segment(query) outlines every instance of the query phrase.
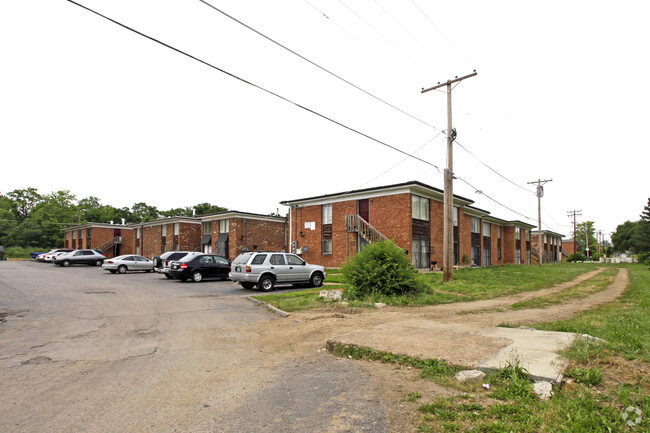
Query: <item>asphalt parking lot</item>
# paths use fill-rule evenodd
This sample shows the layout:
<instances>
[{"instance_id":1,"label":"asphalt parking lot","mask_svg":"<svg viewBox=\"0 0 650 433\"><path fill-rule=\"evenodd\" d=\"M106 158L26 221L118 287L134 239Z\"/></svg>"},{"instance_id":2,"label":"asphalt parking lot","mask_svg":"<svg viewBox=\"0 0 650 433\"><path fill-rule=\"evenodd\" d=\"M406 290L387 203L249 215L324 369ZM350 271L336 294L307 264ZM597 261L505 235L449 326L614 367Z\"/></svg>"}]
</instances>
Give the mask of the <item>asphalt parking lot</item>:
<instances>
[{"instance_id":1,"label":"asphalt parking lot","mask_svg":"<svg viewBox=\"0 0 650 433\"><path fill-rule=\"evenodd\" d=\"M387 431L383 408L368 384L369 378L355 363L318 351L305 357L274 349L259 337L259 328L283 319L245 298L260 292L243 289L231 281L179 282L154 273L111 274L100 268L80 265L67 268L29 261L25 262L0 262L0 432L126 432L218 432Z\"/></svg>"}]
</instances>

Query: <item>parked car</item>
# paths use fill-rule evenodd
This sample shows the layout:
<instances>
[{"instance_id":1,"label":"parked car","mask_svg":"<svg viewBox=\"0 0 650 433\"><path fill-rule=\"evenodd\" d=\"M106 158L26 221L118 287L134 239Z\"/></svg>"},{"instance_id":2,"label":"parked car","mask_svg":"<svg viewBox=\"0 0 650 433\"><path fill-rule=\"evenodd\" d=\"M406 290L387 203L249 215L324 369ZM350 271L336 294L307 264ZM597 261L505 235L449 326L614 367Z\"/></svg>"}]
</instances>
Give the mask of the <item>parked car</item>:
<instances>
[{"instance_id":1,"label":"parked car","mask_svg":"<svg viewBox=\"0 0 650 433\"><path fill-rule=\"evenodd\" d=\"M153 268L155 272L164 274L168 279L174 279L168 272L171 264L173 261L177 261L181 259L191 252L187 251L170 251L164 253L159 256L153 257L154 268Z\"/></svg>"},{"instance_id":2,"label":"parked car","mask_svg":"<svg viewBox=\"0 0 650 433\"><path fill-rule=\"evenodd\" d=\"M227 279L230 269L230 261L224 257L216 255L199 253L191 253L177 261L172 262L168 272L172 278L176 278L185 281L190 278L195 282L199 282L204 279L211 278Z\"/></svg>"},{"instance_id":3,"label":"parked car","mask_svg":"<svg viewBox=\"0 0 650 433\"><path fill-rule=\"evenodd\" d=\"M72 250L68 251L61 251L50 254L45 255L44 261L50 263L52 262L55 257L61 256L66 254Z\"/></svg>"},{"instance_id":4,"label":"parked car","mask_svg":"<svg viewBox=\"0 0 650 433\"><path fill-rule=\"evenodd\" d=\"M118 273L122 274L128 271L140 271L151 272L153 269L153 261L139 255L123 255L104 260L102 267L102 269L107 270L112 273Z\"/></svg>"},{"instance_id":5,"label":"parked car","mask_svg":"<svg viewBox=\"0 0 650 433\"><path fill-rule=\"evenodd\" d=\"M48 261L51 261L51 255L58 252L69 252L74 251L71 249L53 249L45 253L42 253L37 256L36 255L36 260L40 262L44 262L46 261L46 257L49 255L50 260Z\"/></svg>"},{"instance_id":6,"label":"parked car","mask_svg":"<svg viewBox=\"0 0 650 433\"><path fill-rule=\"evenodd\" d=\"M106 258L105 255L99 253L98 250L84 249L74 250L63 255L54 258L53 263L64 267L68 267L73 264L84 264L97 266L101 266Z\"/></svg>"},{"instance_id":7,"label":"parked car","mask_svg":"<svg viewBox=\"0 0 650 433\"><path fill-rule=\"evenodd\" d=\"M256 286L259 290L269 291L274 288L275 284L291 284L295 286L310 285L317 288L323 284L326 274L323 266L309 264L294 254L279 252L246 252L239 255L232 263L232 268L229 276L232 281L237 281L244 289L251 289Z\"/></svg>"}]
</instances>

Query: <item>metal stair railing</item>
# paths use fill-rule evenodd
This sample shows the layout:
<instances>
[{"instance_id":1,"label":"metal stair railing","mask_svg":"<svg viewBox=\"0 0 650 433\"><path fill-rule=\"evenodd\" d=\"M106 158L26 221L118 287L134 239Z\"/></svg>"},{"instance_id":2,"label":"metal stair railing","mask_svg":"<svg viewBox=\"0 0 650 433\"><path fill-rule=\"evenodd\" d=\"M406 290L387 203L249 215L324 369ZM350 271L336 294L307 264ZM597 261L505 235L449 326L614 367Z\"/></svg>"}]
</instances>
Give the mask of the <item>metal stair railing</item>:
<instances>
[{"instance_id":1,"label":"metal stair railing","mask_svg":"<svg viewBox=\"0 0 650 433\"><path fill-rule=\"evenodd\" d=\"M120 236L115 236L115 237L97 247L96 249L98 249L102 251L106 251L106 249L119 244L123 244L124 240L124 237Z\"/></svg>"}]
</instances>

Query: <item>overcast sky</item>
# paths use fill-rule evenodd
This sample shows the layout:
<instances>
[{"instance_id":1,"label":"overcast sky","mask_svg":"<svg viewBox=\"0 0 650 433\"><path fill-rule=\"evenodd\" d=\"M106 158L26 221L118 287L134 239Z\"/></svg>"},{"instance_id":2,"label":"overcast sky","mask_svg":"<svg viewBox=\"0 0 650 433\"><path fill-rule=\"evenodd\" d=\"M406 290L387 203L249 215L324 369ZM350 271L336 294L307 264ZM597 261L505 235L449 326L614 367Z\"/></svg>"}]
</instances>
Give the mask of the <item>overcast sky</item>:
<instances>
[{"instance_id":1,"label":"overcast sky","mask_svg":"<svg viewBox=\"0 0 650 433\"><path fill-rule=\"evenodd\" d=\"M549 178L542 204L543 228L571 236L569 211L582 210L578 221L590 220L608 234L626 220L637 220L650 195L648 137L650 5L647 1L514 1L336 0L235 1L209 0L210 4L322 67L316 67L197 0L79 0L83 5L286 99L284 100L121 27L66 0L25 0L0 2L0 95L1 193L32 186L42 193L68 189L78 197L97 196L105 204L121 207L143 201L162 210L208 202L235 210L258 213L287 212L279 201L417 180L442 189L446 154L446 94L441 92L420 93L421 89L476 70L478 75L463 81L453 89L453 123L458 135L454 151L455 193L471 199L494 216L537 224L537 200L528 182ZM426 162L410 158L387 146L393 146Z\"/></svg>"}]
</instances>

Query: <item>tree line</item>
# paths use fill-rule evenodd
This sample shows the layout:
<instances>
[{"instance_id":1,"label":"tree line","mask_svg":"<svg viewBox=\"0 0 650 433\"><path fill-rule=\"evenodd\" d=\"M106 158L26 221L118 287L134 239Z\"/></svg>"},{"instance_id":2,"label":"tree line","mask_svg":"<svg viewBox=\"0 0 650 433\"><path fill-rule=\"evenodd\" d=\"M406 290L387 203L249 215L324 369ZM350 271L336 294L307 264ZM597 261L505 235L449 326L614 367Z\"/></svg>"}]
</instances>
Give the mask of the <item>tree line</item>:
<instances>
[{"instance_id":1,"label":"tree line","mask_svg":"<svg viewBox=\"0 0 650 433\"><path fill-rule=\"evenodd\" d=\"M67 226L89 222L106 223L121 223L123 218L127 223L141 223L165 217L203 215L227 211L227 208L207 203L200 203L193 207L175 208L162 211L144 202L134 203L130 208L126 207L119 208L101 203L99 198L92 196L77 200L76 196L67 190L41 194L37 188L17 189L0 195L0 244L5 247L46 248L63 246L63 234L61 230Z\"/></svg>"},{"instance_id":2,"label":"tree line","mask_svg":"<svg viewBox=\"0 0 650 433\"><path fill-rule=\"evenodd\" d=\"M650 257L650 198L648 198L648 202L641 213L639 221L628 221L618 226L616 231L611 237L615 250L619 252L628 252L634 254L646 256Z\"/></svg>"}]
</instances>

